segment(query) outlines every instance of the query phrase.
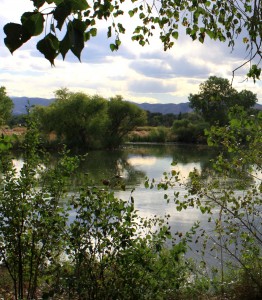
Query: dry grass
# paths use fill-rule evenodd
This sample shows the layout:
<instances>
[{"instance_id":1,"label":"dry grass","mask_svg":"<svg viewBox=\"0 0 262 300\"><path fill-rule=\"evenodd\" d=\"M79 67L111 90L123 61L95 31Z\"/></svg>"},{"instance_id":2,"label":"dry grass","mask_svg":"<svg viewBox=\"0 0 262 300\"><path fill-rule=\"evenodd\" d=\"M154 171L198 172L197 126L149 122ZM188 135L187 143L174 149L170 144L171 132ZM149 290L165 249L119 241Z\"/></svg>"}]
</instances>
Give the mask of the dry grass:
<instances>
[{"instance_id":1,"label":"dry grass","mask_svg":"<svg viewBox=\"0 0 262 300\"><path fill-rule=\"evenodd\" d=\"M18 136L21 136L25 134L26 130L26 128L24 127L15 127L11 129L10 128L5 126L6 127L1 127L0 130L0 135L7 135L9 136L14 134Z\"/></svg>"}]
</instances>

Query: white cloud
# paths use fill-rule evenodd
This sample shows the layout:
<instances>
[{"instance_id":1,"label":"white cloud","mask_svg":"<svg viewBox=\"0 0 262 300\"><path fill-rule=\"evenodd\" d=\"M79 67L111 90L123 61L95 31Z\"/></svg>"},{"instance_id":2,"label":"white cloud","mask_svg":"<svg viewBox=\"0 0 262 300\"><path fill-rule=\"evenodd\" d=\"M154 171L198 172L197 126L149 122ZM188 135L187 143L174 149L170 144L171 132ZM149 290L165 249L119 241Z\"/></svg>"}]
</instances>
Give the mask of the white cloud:
<instances>
[{"instance_id":1,"label":"white cloud","mask_svg":"<svg viewBox=\"0 0 262 300\"><path fill-rule=\"evenodd\" d=\"M0 83L6 87L10 96L53 97L53 91L61 87L67 87L74 91L82 91L92 94L100 94L106 98L120 93L125 99L138 102L171 103L186 102L190 93L196 93L200 83L207 79L210 75L222 76L232 80L232 70L241 64L245 54L242 46L236 47L236 52L230 53L230 49L224 44L208 41L203 45L197 42L193 42L183 34L172 49L165 53L156 33L149 46L141 47L135 42L131 42L130 35L133 29L128 24L134 25L135 19L126 23L127 35L122 36L122 45L118 52L111 52L109 48L110 41L106 37L106 28L108 24L103 24L97 37L88 42L83 52L81 63L70 53L64 62L60 57L55 61L56 67L51 67L49 62L35 49L35 44L39 37L33 39L19 49L15 51L13 57L2 42L0 46L1 55L0 60L1 67L0 74ZM0 21L1 28L6 22L20 22L20 17L23 12L32 10L32 1L13 0L10 8L10 0L1 0ZM249 89L258 94L259 103L262 103L261 82L254 85L252 81L243 82L245 71L237 72L234 81L234 87L238 89ZM3 41L5 35L0 29L0 36Z\"/></svg>"}]
</instances>

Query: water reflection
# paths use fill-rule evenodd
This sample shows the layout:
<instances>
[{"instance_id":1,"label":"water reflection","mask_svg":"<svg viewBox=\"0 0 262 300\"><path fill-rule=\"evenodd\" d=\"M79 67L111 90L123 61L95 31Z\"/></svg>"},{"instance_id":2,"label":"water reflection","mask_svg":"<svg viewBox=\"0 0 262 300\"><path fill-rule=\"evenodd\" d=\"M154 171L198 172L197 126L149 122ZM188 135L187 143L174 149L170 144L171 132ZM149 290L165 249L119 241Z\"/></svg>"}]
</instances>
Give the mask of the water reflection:
<instances>
[{"instance_id":1,"label":"water reflection","mask_svg":"<svg viewBox=\"0 0 262 300\"><path fill-rule=\"evenodd\" d=\"M208 180L212 169L212 159L216 157L216 152L212 149L203 146L187 145L128 145L117 151L90 151L82 162L79 169L79 173L88 173L91 178L98 185L102 185L104 180L119 179L127 186L126 191L116 190L116 196L125 200L129 200L133 189L132 196L134 199L135 207L139 212L140 216L147 217L171 215L168 221L173 233L179 232L184 233L190 229L196 221L201 221L201 226L207 230L212 230L211 225L208 221L208 216L202 214L198 209L192 208L179 212L176 210L176 206L173 201L167 202L164 198L165 193L169 195L171 200L174 192L179 192L182 199L188 192L181 186L177 187L173 190L164 191L155 189L145 189L144 185L145 177L153 178L158 182L163 176L163 172L168 172L175 168L179 172L184 182L188 180L188 174L196 168L205 180ZM15 167L19 170L23 163L21 157L14 160ZM191 245L193 250L191 254L198 249L200 243ZM215 209L212 216L216 215ZM177 163L173 167L171 163ZM226 183L232 185L232 181ZM53 164L56 160L54 155ZM72 218L74 214L72 211Z\"/></svg>"},{"instance_id":2,"label":"water reflection","mask_svg":"<svg viewBox=\"0 0 262 300\"><path fill-rule=\"evenodd\" d=\"M111 180L115 179L120 180L126 185L126 191L116 191L116 195L124 200L128 200L131 194L131 190L135 189L133 196L135 200L135 205L142 216L152 217L153 215L162 216L166 214L171 214L170 223L176 228L182 231L186 231L191 227L193 223L203 217L198 210L191 209L184 212L177 212L174 204L172 201L168 204L164 198L164 191L152 190L144 188L144 182L146 177L159 181L163 176L163 172L169 172L174 168L179 171L183 181L187 180L188 174L196 168L199 172L206 173L211 167L211 159L215 157L214 151L208 147L192 145L126 145L121 149L113 151L91 151L87 153L85 160L81 162L79 173L88 173L90 178L97 184L100 185L106 180ZM23 159L19 157L13 161L18 170L22 167ZM182 187L178 187L177 190L182 198L186 192ZM170 190L165 192L169 194L171 198L174 191ZM52 163L56 162L56 156L52 156ZM175 162L175 166L170 165Z\"/></svg>"}]
</instances>

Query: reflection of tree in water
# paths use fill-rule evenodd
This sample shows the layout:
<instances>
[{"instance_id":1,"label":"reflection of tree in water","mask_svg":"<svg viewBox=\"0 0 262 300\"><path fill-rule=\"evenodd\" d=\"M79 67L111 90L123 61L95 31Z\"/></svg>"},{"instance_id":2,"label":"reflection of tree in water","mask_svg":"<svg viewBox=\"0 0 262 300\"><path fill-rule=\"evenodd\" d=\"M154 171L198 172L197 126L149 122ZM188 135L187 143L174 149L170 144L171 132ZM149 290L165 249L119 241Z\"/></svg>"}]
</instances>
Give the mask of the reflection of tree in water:
<instances>
[{"instance_id":1,"label":"reflection of tree in water","mask_svg":"<svg viewBox=\"0 0 262 300\"><path fill-rule=\"evenodd\" d=\"M159 158L164 157L171 157L173 161L179 163L184 164L195 163L199 163L203 172L205 172L212 169L212 159L214 159L217 153L217 150L209 147L205 145L198 145L194 144L190 145L186 144L177 145L179 144L167 145L148 144L146 145L132 145L125 147L130 153L143 155L150 156L154 156Z\"/></svg>"},{"instance_id":2,"label":"reflection of tree in water","mask_svg":"<svg viewBox=\"0 0 262 300\"><path fill-rule=\"evenodd\" d=\"M147 145L126 145L121 150L103 151L105 150L95 151L90 151L81 165L80 172L84 173L88 173L91 179L98 184L104 181L110 181L110 183L120 181L125 185L134 187L140 184L144 179L146 175L144 172L131 165L129 161L130 155L145 157L150 157L163 158L170 157L174 162L178 162L183 164L196 163L200 163L202 170L206 170L211 167L210 159L214 157L214 151L211 151L207 146L185 145L157 145L149 144Z\"/></svg>"},{"instance_id":3,"label":"reflection of tree in water","mask_svg":"<svg viewBox=\"0 0 262 300\"><path fill-rule=\"evenodd\" d=\"M103 182L109 182L114 183L121 182L122 184L134 186L138 185L145 177L145 173L136 169L128 163L128 152L120 150L104 151L90 151L85 160L81 164L79 171L83 173L88 173L90 177L95 183L99 184Z\"/></svg>"}]
</instances>

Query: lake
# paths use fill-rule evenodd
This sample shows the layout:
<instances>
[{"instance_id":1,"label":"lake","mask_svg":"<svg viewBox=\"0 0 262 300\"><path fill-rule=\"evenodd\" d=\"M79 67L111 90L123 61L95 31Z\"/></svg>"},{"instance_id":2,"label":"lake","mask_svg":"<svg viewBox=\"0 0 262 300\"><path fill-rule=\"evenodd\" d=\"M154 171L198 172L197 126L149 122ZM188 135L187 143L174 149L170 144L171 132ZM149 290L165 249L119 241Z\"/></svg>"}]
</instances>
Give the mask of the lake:
<instances>
[{"instance_id":1,"label":"lake","mask_svg":"<svg viewBox=\"0 0 262 300\"><path fill-rule=\"evenodd\" d=\"M171 227L171 233L181 232L184 233L190 229L196 221L200 221L202 226L207 230L212 226L207 220L209 216L202 214L199 209L191 208L178 212L172 197L174 190L170 190L166 191L154 189L146 189L144 185L145 178L155 179L156 182L160 181L164 172L168 172L174 169L180 172L183 182L187 181L189 173L196 168L203 174L208 172L212 166L211 160L215 158L217 152L212 148L201 145L170 145L148 144L132 144L123 146L120 150L110 151L90 151L87 156L86 161L82 164L81 169L84 172L88 172L95 182L100 183L105 180L114 181L116 176L121 178L126 186L126 191L116 191L115 193L120 199L129 200L133 189L132 196L134 199L135 208L139 211L139 215L143 217L149 217L170 215L168 222ZM200 261L201 259L198 254L201 247L200 244L192 243L188 255ZM211 265L220 263L214 260L218 253L213 254L209 257L205 256L205 260L211 264ZM175 191L179 191L181 197L185 196L186 190L182 187L178 187ZM165 193L171 195L169 204L164 198ZM173 167L172 163L177 163Z\"/></svg>"},{"instance_id":2,"label":"lake","mask_svg":"<svg viewBox=\"0 0 262 300\"><path fill-rule=\"evenodd\" d=\"M140 144L124 145L120 150L108 151L103 150L95 151L89 151L85 160L81 163L80 172L87 173L99 186L104 180L108 181L121 180L126 186L126 191L116 190L115 192L118 197L126 200L130 199L132 190L135 206L141 216L148 217L158 216L163 217L168 214L172 233L179 232L184 233L190 229L196 221L201 221L203 227L207 228L211 225L207 221L207 216L202 214L198 209L190 208L184 211L178 212L171 197L169 204L164 198L165 193L173 194L174 190L170 190L166 191L154 189L146 189L144 183L146 177L153 179L157 182L163 178L163 172L168 172L174 169L180 172L182 181L187 182L188 174L196 168L202 173L208 172L212 165L211 160L215 158L216 153L213 149L206 146L194 145L172 145ZM194 257L199 249L197 245L192 244L192 251L188 252ZM179 191L181 198L187 192L183 187L179 187L175 191ZM14 161L18 168L23 164L22 159L18 159ZM173 167L171 163L177 163Z\"/></svg>"},{"instance_id":3,"label":"lake","mask_svg":"<svg viewBox=\"0 0 262 300\"><path fill-rule=\"evenodd\" d=\"M165 191L155 189L151 190L144 187L145 178L155 179L157 183L163 176L163 172L168 172L174 169L180 172L183 181L186 182L189 174L195 168L202 172L207 172L212 166L211 160L216 157L214 149L201 145L170 145L148 144L132 144L121 147L121 149L109 151L104 150L88 151L85 161L81 162L80 172L88 173L95 183L99 185L105 180L110 182L120 179L126 187L126 191L116 191L116 195L124 200L128 200L131 195L131 190L135 189L132 194L135 201L135 206L139 211L141 215L151 217L155 215L160 216L167 214L171 215L170 222L181 230L189 228L197 220L202 217L198 210L177 212L172 201L168 204L164 197ZM19 170L23 163L22 159L17 158L14 162ZM178 189L182 197L186 191L182 188ZM172 166L171 163L176 163L176 166ZM170 194L175 191L169 191Z\"/></svg>"},{"instance_id":4,"label":"lake","mask_svg":"<svg viewBox=\"0 0 262 300\"><path fill-rule=\"evenodd\" d=\"M170 214L170 223L173 227L183 231L191 227L192 224L203 217L201 213L197 210L192 209L188 211L177 212L172 201L168 204L164 197L166 191L154 189L146 189L144 185L145 178L153 179L154 178L156 182L161 180L164 172L168 172L174 169L180 172L182 180L186 183L189 173L196 168L201 172L205 172L213 166L211 160L215 158L215 153L214 149L201 145L170 145L148 144L130 144L122 147L121 149L109 151L104 150L88 151L85 161L81 162L80 172L88 173L95 183L100 184L105 180L111 182L117 178L121 180L126 187L125 191L116 190L116 195L124 200L128 200L131 195L131 190L133 190L132 195L135 201L135 206L142 216L152 217L153 215L162 216L166 214ZM22 166L23 160L18 158L14 161L18 169ZM186 192L183 188L178 189L182 197ZM176 163L176 166L172 166L171 163ZM170 194L175 191L169 191Z\"/></svg>"}]
</instances>

